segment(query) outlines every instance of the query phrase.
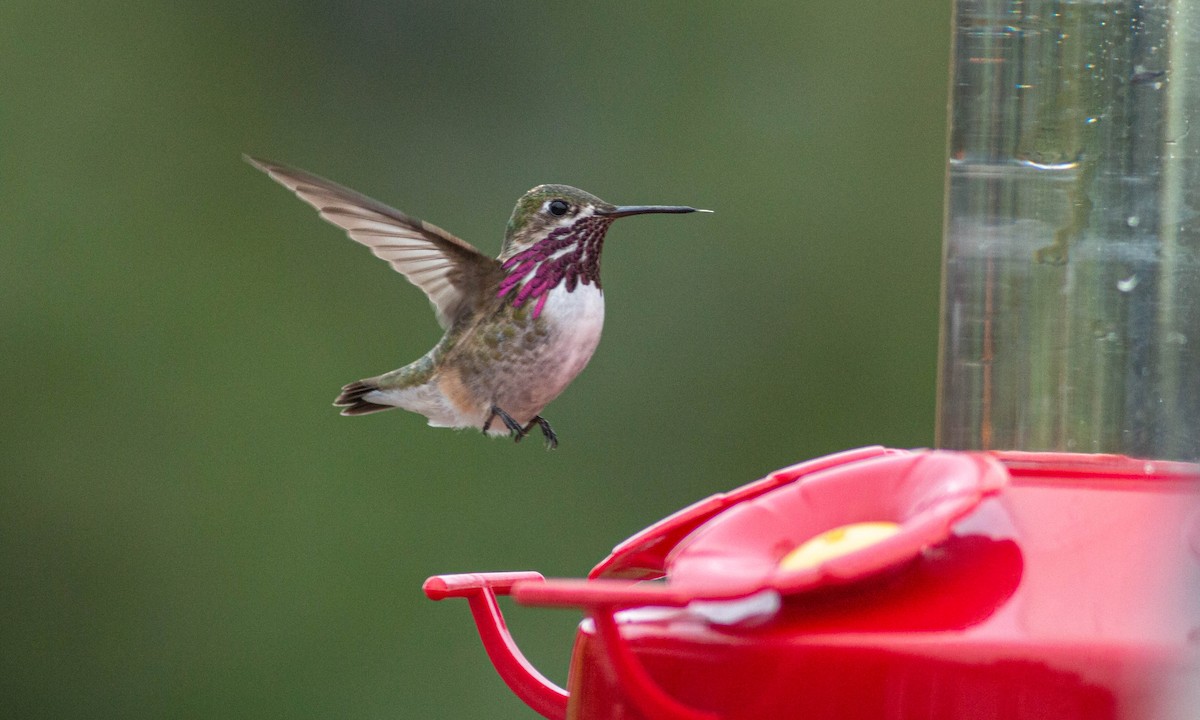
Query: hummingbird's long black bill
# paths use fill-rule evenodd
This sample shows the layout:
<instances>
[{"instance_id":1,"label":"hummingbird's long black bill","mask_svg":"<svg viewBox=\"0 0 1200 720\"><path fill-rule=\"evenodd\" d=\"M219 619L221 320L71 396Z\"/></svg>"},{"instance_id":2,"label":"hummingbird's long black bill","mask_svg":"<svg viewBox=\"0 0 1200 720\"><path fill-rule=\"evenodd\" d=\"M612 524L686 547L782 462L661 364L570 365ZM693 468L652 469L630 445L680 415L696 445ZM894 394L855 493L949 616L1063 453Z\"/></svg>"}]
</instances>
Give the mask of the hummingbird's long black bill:
<instances>
[{"instance_id":1,"label":"hummingbird's long black bill","mask_svg":"<svg viewBox=\"0 0 1200 720\"><path fill-rule=\"evenodd\" d=\"M640 214L663 213L680 214L696 212L704 212L709 213L713 211L684 206L640 205L633 206L618 206L610 210L596 210L594 214L610 218L616 218Z\"/></svg>"}]
</instances>

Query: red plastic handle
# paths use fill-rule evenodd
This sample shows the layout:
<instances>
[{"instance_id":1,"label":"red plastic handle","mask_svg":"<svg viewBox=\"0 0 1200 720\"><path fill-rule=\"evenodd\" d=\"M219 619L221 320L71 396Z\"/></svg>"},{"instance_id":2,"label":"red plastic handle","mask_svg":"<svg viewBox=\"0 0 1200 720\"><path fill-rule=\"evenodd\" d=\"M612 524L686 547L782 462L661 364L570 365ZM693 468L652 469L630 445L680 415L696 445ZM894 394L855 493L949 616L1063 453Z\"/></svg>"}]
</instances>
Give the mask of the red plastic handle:
<instances>
[{"instance_id":1,"label":"red plastic handle","mask_svg":"<svg viewBox=\"0 0 1200 720\"><path fill-rule=\"evenodd\" d=\"M497 595L507 595L516 583L540 583L545 580L541 574L534 572L500 572L433 576L426 580L422 589L430 600L440 600L451 597L467 597L478 631L488 656L500 676L513 693L535 711L549 720L566 720L568 693L538 672L519 650L509 632L496 599Z\"/></svg>"},{"instance_id":2,"label":"red plastic handle","mask_svg":"<svg viewBox=\"0 0 1200 720\"><path fill-rule=\"evenodd\" d=\"M627 695L644 716L656 720L720 720L717 714L692 708L673 698L654 681L622 638L612 607L595 608L593 615L599 636L606 646L621 685Z\"/></svg>"},{"instance_id":3,"label":"red plastic handle","mask_svg":"<svg viewBox=\"0 0 1200 720\"><path fill-rule=\"evenodd\" d=\"M643 716L657 720L718 720L716 714L691 708L672 697L658 685L641 664L622 636L614 613L620 608L647 606L668 607L684 607L693 599L686 593L680 593L664 585L612 580L553 580L533 583L521 583L514 588L513 595L519 603L527 605L581 607L594 619L599 640L606 648L621 687Z\"/></svg>"}]
</instances>

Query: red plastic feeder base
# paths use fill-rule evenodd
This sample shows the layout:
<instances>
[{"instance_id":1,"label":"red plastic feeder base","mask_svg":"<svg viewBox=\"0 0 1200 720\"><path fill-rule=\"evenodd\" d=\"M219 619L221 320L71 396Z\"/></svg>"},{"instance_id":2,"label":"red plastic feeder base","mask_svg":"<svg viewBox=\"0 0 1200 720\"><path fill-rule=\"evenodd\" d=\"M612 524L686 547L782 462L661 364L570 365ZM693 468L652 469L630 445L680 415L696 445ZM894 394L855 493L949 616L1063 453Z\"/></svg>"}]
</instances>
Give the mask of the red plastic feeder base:
<instances>
[{"instance_id":1,"label":"red plastic feeder base","mask_svg":"<svg viewBox=\"0 0 1200 720\"><path fill-rule=\"evenodd\" d=\"M467 597L489 656L510 688L543 717L587 720L741 718L1033 719L1084 720L1200 718L1200 468L1194 465L1095 455L910 451L870 447L806 462L681 510L622 543L583 580L545 580L534 572L430 577L424 588L429 598ZM508 634L494 597L510 593L522 604L581 608L587 616L578 633L566 690L556 687L529 665Z\"/></svg>"}]
</instances>

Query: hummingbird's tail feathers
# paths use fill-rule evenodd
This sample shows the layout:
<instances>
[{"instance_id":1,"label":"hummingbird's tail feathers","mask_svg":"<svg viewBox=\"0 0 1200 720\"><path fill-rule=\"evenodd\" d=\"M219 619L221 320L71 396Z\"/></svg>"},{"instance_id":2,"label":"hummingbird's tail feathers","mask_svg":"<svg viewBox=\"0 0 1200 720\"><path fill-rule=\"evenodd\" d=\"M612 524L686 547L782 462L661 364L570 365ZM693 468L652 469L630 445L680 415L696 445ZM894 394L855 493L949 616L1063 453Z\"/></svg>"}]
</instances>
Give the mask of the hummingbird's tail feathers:
<instances>
[{"instance_id":1,"label":"hummingbird's tail feathers","mask_svg":"<svg viewBox=\"0 0 1200 720\"><path fill-rule=\"evenodd\" d=\"M334 406L343 408L340 414L346 416L363 415L392 409L396 406L376 403L365 400L364 396L379 389L368 381L360 380L344 386L341 392L334 402Z\"/></svg>"}]
</instances>

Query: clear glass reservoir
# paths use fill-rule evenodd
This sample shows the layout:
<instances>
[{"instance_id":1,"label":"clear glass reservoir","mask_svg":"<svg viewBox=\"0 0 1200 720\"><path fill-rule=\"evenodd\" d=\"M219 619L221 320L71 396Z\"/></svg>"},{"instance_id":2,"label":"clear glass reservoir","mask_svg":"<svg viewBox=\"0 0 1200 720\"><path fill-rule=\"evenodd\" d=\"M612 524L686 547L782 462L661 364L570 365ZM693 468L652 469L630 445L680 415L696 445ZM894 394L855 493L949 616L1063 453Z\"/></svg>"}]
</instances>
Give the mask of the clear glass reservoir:
<instances>
[{"instance_id":1,"label":"clear glass reservoir","mask_svg":"<svg viewBox=\"0 0 1200 720\"><path fill-rule=\"evenodd\" d=\"M955 10L940 347L937 443L943 448L1055 450L1190 460L1200 459L1200 0L1081 2L957 0Z\"/></svg>"}]
</instances>

